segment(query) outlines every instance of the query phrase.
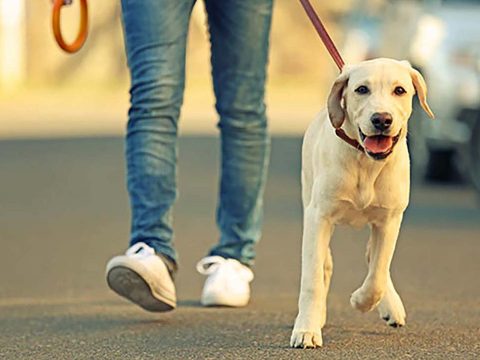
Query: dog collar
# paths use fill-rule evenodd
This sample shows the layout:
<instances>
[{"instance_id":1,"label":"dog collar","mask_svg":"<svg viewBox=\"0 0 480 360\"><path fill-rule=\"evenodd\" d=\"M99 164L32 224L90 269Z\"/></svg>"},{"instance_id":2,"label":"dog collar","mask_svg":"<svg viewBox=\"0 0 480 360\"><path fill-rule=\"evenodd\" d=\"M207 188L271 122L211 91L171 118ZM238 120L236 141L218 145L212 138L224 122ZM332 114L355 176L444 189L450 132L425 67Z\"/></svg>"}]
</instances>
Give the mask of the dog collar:
<instances>
[{"instance_id":1,"label":"dog collar","mask_svg":"<svg viewBox=\"0 0 480 360\"><path fill-rule=\"evenodd\" d=\"M341 139L353 147L362 152L365 152L365 150L361 144L356 140L351 138L347 135L343 129L339 128L335 129L335 134Z\"/></svg>"}]
</instances>

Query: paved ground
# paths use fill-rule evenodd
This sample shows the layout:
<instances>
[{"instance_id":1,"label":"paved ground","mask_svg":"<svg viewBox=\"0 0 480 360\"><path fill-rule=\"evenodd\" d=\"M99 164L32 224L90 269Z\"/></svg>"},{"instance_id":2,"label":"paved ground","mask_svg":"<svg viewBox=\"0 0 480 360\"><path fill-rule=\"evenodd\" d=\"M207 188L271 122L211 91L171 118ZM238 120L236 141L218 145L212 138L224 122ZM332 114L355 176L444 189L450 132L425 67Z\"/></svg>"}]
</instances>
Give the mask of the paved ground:
<instances>
[{"instance_id":1,"label":"paved ground","mask_svg":"<svg viewBox=\"0 0 480 360\"><path fill-rule=\"evenodd\" d=\"M106 287L103 274L105 263L110 256L123 250L127 243L129 212L123 177L122 140L115 138L39 141L0 141L0 359L116 359L123 358L154 359L307 359L311 358L348 359L476 359L480 357L480 285L480 216L474 192L466 186L427 186L416 183L412 196L412 204L406 217L394 260L392 273L407 308L408 322L406 327L398 330L387 328L374 313L363 315L348 307L349 294L360 285L365 274L364 255L366 232L339 227L332 242L335 266L329 304L329 320L324 332L325 346L321 349L305 351L289 349L287 345L296 310L300 263L301 214L298 177L300 140L296 138L274 139L271 169L266 198L266 218L264 238L259 246L252 304L244 309L204 309L197 305L203 279L194 272L194 264L217 238L213 219L216 196L217 142L213 138L189 138L181 140L180 167L180 197L176 210L177 246L181 255L181 269L177 281L180 306L174 313L159 315L147 313L114 296Z\"/></svg>"}]
</instances>

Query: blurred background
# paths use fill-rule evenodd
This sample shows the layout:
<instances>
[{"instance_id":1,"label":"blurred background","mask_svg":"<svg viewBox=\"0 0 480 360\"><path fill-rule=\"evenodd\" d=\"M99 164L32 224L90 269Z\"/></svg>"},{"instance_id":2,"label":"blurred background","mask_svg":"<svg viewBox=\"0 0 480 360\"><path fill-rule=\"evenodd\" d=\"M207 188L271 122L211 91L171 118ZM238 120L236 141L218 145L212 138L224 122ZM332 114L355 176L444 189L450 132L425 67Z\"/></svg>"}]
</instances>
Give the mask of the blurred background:
<instances>
[{"instance_id":1,"label":"blurred background","mask_svg":"<svg viewBox=\"0 0 480 360\"><path fill-rule=\"evenodd\" d=\"M138 351L156 354L167 352L171 358L215 358L219 339L226 339L236 358L260 358L242 353L261 348L269 354L286 352L283 358L292 359L286 345L295 313L299 285L302 212L300 201L300 155L302 136L309 122L324 105L328 91L338 71L297 0L275 0L267 96L273 151L265 197L265 227L258 249L252 305L240 311L240 323L236 312L196 308L203 281L193 267L219 237L215 224L219 154L209 60L209 45L202 0L197 2L191 18L187 57L187 85L180 123L179 170L178 175L180 195L175 208L175 242L180 255L180 271L176 279L180 308L174 315L155 317L123 302L107 289L103 270L108 259L127 248L130 223L129 203L125 185L123 136L127 119L129 81L124 52L119 1L90 1L90 34L84 47L74 55L66 55L54 42L51 26L51 0L0 0L0 358L70 358L74 352L88 358L138 358ZM355 358L437 358L478 359L480 220L479 201L480 171L480 1L311 0L348 63L381 56L407 59L424 74L429 88L429 104L438 118L429 121L415 103L408 139L413 163L413 180L410 205L406 213L391 272L411 318L405 333L380 330L376 314L363 315L353 312L348 303L349 294L360 285L365 273L364 252L368 232L339 227L331 244L335 265L329 304L332 323L327 324L327 358ZM79 0L62 10L65 37L74 38L79 20ZM176 354L179 348L191 352L191 357ZM366 348L374 352L364 357Z\"/></svg>"},{"instance_id":2,"label":"blurred background","mask_svg":"<svg viewBox=\"0 0 480 360\"><path fill-rule=\"evenodd\" d=\"M75 55L67 55L60 51L53 38L50 23L50 0L36 2L1 0L0 41L2 49L0 59L1 110L12 114L9 124L1 123L0 136L45 136L123 134L128 106L128 91L129 81L123 45L119 1L98 2L90 1L90 35L83 49ZM336 74L335 66L325 53L302 9L297 2L279 0L275 8L270 69L269 98L273 130L279 133L302 132L308 120L322 106L324 92ZM185 132L202 133L215 133L216 118L210 75L209 43L203 2L199 1L194 8L190 26L187 61L187 85L180 129ZM341 25L336 21L352 7L348 1L339 5L322 5L322 12L333 34L340 40L342 36ZM66 37L73 39L78 26L79 5L78 1L69 7L64 7L63 21ZM64 112L68 109L71 115L66 123L64 119ZM36 113L35 119L28 115L32 106Z\"/></svg>"}]
</instances>

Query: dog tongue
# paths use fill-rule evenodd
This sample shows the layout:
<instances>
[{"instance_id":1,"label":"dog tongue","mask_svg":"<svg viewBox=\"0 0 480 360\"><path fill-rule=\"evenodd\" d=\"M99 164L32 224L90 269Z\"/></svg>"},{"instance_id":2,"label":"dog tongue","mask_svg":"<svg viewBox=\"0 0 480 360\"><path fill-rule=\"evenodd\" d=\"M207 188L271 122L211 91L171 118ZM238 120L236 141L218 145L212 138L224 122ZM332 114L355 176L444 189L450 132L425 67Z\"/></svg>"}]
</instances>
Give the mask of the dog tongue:
<instances>
[{"instance_id":1,"label":"dog tongue","mask_svg":"<svg viewBox=\"0 0 480 360\"><path fill-rule=\"evenodd\" d=\"M375 154L378 153L383 153L389 150L392 146L392 141L393 143L392 137L384 136L368 136L364 141L364 145L366 149L370 152Z\"/></svg>"}]
</instances>

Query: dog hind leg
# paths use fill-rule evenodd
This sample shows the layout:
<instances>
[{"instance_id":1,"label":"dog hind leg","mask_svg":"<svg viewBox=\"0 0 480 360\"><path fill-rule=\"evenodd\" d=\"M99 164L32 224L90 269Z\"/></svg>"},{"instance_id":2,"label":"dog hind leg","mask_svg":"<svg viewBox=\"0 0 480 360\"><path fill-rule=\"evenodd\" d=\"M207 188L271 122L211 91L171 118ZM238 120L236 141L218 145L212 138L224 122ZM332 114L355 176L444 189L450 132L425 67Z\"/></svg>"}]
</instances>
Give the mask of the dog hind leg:
<instances>
[{"instance_id":1,"label":"dog hind leg","mask_svg":"<svg viewBox=\"0 0 480 360\"><path fill-rule=\"evenodd\" d=\"M324 265L324 277L325 297L329 296L328 295L333 268L333 261L330 246L327 251L327 252ZM326 322L326 318L327 312L326 306L325 306L322 313L321 323L321 327L323 328Z\"/></svg>"}]
</instances>

